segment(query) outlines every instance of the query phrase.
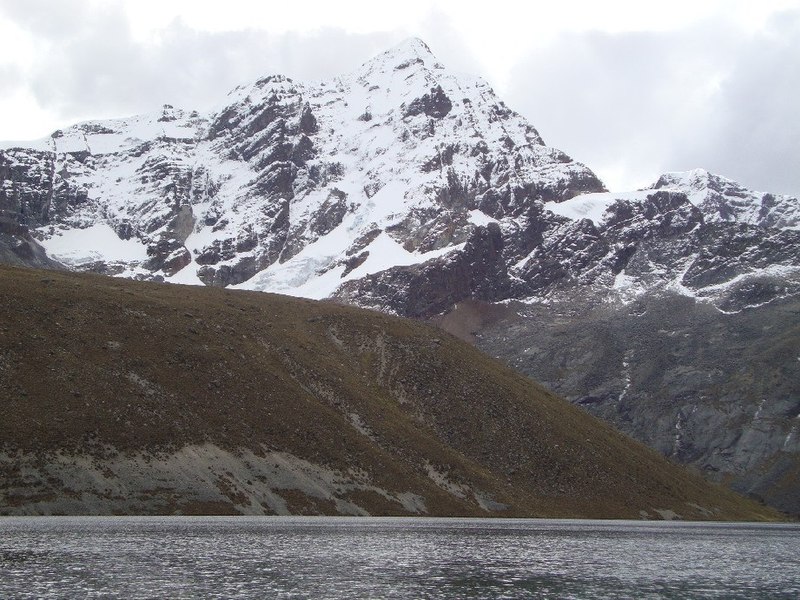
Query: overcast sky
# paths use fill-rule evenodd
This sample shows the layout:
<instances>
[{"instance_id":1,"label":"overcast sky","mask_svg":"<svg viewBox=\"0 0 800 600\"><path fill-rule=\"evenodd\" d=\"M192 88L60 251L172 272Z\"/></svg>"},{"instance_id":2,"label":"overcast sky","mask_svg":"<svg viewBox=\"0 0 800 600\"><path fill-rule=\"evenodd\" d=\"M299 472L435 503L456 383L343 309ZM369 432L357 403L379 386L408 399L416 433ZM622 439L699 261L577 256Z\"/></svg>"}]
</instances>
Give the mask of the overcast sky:
<instances>
[{"instance_id":1,"label":"overcast sky","mask_svg":"<svg viewBox=\"0 0 800 600\"><path fill-rule=\"evenodd\" d=\"M153 111L165 102L189 109L209 110L223 101L230 88L270 73L282 73L300 80L316 80L352 70L370 57L410 36L420 36L447 67L486 78L508 105L528 118L547 142L592 167L612 190L631 189L652 183L661 172L703 167L761 191L800 194L800 0L638 0L460 1L347 2L215 0L0 0L0 140L38 138L77 121Z\"/></svg>"}]
</instances>

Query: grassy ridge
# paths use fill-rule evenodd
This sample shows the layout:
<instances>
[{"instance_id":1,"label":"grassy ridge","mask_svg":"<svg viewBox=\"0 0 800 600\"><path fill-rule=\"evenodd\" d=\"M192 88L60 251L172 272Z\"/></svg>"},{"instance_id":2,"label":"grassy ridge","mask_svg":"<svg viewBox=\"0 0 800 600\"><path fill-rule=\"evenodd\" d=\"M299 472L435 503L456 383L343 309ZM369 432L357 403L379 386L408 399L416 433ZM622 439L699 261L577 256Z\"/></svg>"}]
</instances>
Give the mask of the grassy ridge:
<instances>
[{"instance_id":1,"label":"grassy ridge","mask_svg":"<svg viewBox=\"0 0 800 600\"><path fill-rule=\"evenodd\" d=\"M671 510L687 518L772 519L779 515L695 477L452 336L419 323L347 307L266 294L135 282L89 275L0 267L0 382L2 473L15 495L0 490L0 509L25 508L25 476L17 456L36 457L44 469L53 455L90 456L94 462L135 455L167 456L186 448L212 445L231 453L285 453L347 477L366 479L373 488L423 497L426 514L593 517L658 517L656 510ZM405 514L409 510L384 493L351 491L348 500L372 514ZM206 504L206 512L236 512L245 503L243 487L226 475L222 504ZM333 503L306 502L309 491L282 489L283 497L311 512L337 512ZM50 498L60 495L57 476L47 489Z\"/></svg>"}]
</instances>

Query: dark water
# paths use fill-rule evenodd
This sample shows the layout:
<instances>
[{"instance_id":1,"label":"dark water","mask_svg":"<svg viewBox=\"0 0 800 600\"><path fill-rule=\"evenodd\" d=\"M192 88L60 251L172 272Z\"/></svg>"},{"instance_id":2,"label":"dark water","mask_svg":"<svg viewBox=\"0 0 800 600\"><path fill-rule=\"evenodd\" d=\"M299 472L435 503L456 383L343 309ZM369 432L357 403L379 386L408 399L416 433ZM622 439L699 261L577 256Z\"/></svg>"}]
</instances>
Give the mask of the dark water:
<instances>
[{"instance_id":1,"label":"dark water","mask_svg":"<svg viewBox=\"0 0 800 600\"><path fill-rule=\"evenodd\" d=\"M0 518L0 598L533 598L800 598L800 527L796 525L736 525L537 520L304 518L130 518L58 517L50 518Z\"/></svg>"}]
</instances>

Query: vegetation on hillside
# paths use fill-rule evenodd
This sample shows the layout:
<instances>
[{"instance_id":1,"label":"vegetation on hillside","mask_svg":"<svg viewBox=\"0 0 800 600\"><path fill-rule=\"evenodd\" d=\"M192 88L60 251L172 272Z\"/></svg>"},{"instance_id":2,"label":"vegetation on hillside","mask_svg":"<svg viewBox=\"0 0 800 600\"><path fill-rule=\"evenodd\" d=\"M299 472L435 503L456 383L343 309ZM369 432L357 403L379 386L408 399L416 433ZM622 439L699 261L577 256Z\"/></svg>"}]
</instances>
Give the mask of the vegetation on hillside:
<instances>
[{"instance_id":1,"label":"vegetation on hillside","mask_svg":"<svg viewBox=\"0 0 800 600\"><path fill-rule=\"evenodd\" d=\"M254 502L268 492L280 495L289 512L337 513L345 502L372 514L405 514L655 518L675 512L685 518L773 519L777 513L704 482L453 336L427 325L354 308L260 293L137 282L91 275L0 266L0 449L0 512L259 512L275 512L274 504ZM219 453L255 461L290 456L339 477L328 489L279 485L262 474L255 480L214 463ZM124 501L134 491L112 467L125 457L161 461L192 448L219 448L218 454L199 452L182 464L181 481L156 479L147 489L136 488L137 504ZM107 484L114 479L114 493L81 480L76 492L76 468L85 459ZM191 489L200 471L215 473L216 496L204 498ZM69 462L72 483L63 475Z\"/></svg>"}]
</instances>

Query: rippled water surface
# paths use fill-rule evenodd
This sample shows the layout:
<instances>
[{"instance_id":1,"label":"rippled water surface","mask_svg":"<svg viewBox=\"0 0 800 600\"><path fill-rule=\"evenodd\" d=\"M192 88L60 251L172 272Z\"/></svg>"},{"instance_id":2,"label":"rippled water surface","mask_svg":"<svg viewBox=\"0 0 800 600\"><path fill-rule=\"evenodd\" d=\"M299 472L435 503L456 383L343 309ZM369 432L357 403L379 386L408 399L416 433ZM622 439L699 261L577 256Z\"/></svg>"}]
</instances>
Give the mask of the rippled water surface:
<instances>
[{"instance_id":1,"label":"rippled water surface","mask_svg":"<svg viewBox=\"0 0 800 600\"><path fill-rule=\"evenodd\" d=\"M80 597L133 598L605 598L800 598L800 528L796 525L739 525L537 520L303 518L78 517L0 518L0 598Z\"/></svg>"}]
</instances>

